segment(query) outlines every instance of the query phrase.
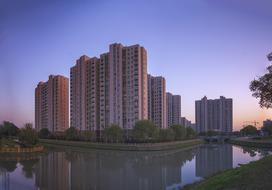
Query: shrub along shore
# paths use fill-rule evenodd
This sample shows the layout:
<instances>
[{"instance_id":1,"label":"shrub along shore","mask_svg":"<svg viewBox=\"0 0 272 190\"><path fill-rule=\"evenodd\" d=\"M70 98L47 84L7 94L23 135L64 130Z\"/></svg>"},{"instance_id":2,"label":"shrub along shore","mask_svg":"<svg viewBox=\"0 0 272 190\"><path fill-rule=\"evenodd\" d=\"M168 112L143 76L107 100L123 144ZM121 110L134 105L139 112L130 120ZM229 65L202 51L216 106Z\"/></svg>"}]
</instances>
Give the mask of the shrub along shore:
<instances>
[{"instance_id":1,"label":"shrub along shore","mask_svg":"<svg viewBox=\"0 0 272 190\"><path fill-rule=\"evenodd\" d=\"M272 156L267 156L257 161L251 162L247 164L241 166L237 168L227 170L220 173L216 175L210 177L205 180L189 185L185 186L182 190L210 190L208 189L217 190L231 190L229 189L238 190L258 190L271 189L272 184L271 179L272 175L271 170L272 172Z\"/></svg>"},{"instance_id":2,"label":"shrub along shore","mask_svg":"<svg viewBox=\"0 0 272 190\"><path fill-rule=\"evenodd\" d=\"M263 138L238 138L234 139L231 139L229 142L232 144L244 146L254 147L261 148L272 148L272 140L270 137L269 139Z\"/></svg>"},{"instance_id":3,"label":"shrub along shore","mask_svg":"<svg viewBox=\"0 0 272 190\"><path fill-rule=\"evenodd\" d=\"M196 145L202 144L204 142L200 139L196 139L179 141L168 142L158 143L100 143L94 142L74 141L60 140L44 139L40 139L40 143L41 143L47 146L62 146L69 147L82 148L93 149L110 150L131 151L156 151L167 150L184 148Z\"/></svg>"}]
</instances>

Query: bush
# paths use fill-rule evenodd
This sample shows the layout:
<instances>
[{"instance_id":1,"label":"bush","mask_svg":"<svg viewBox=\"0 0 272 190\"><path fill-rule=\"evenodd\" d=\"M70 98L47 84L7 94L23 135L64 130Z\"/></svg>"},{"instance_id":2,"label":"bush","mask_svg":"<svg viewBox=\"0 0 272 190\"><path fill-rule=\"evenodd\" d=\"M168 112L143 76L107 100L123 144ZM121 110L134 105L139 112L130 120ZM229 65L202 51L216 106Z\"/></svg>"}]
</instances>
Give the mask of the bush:
<instances>
[{"instance_id":1,"label":"bush","mask_svg":"<svg viewBox=\"0 0 272 190\"><path fill-rule=\"evenodd\" d=\"M257 128L251 125L247 125L249 126L246 126L240 130L240 133L244 135L257 135L258 133L258 132Z\"/></svg>"},{"instance_id":2,"label":"bush","mask_svg":"<svg viewBox=\"0 0 272 190\"><path fill-rule=\"evenodd\" d=\"M141 142L152 141L156 141L158 139L159 135L159 131L157 127L156 127L152 121L146 120L142 120L137 122L136 122L135 126L132 133L133 133L133 138L137 141Z\"/></svg>"},{"instance_id":3,"label":"bush","mask_svg":"<svg viewBox=\"0 0 272 190\"><path fill-rule=\"evenodd\" d=\"M51 137L51 132L46 128L42 128L39 132L38 134L39 138L46 139Z\"/></svg>"},{"instance_id":4,"label":"bush","mask_svg":"<svg viewBox=\"0 0 272 190\"><path fill-rule=\"evenodd\" d=\"M89 130L85 130L87 131L82 131L80 134L80 140L86 141L90 141L94 140L96 135L95 134L95 133Z\"/></svg>"},{"instance_id":5,"label":"bush","mask_svg":"<svg viewBox=\"0 0 272 190\"><path fill-rule=\"evenodd\" d=\"M117 125L111 125L111 126L107 128L104 131L104 135L103 133L104 138L106 141L115 142L119 142L123 140L123 130Z\"/></svg>"},{"instance_id":6,"label":"bush","mask_svg":"<svg viewBox=\"0 0 272 190\"><path fill-rule=\"evenodd\" d=\"M178 125L174 125L170 127L173 129L173 130L175 134L175 140L182 140L186 138L186 128L184 126Z\"/></svg>"},{"instance_id":7,"label":"bush","mask_svg":"<svg viewBox=\"0 0 272 190\"><path fill-rule=\"evenodd\" d=\"M71 127L67 129L66 128L65 135L65 139L68 140L79 140L79 135L78 131L75 127Z\"/></svg>"},{"instance_id":8,"label":"bush","mask_svg":"<svg viewBox=\"0 0 272 190\"><path fill-rule=\"evenodd\" d=\"M264 126L263 128L262 126L262 131L268 134L268 135L272 135L272 126Z\"/></svg>"},{"instance_id":9,"label":"bush","mask_svg":"<svg viewBox=\"0 0 272 190\"><path fill-rule=\"evenodd\" d=\"M21 129L19 133L19 141L26 145L36 145L38 142L39 141L37 132L32 128L32 124L30 123L26 123L28 124L25 124L24 128Z\"/></svg>"},{"instance_id":10,"label":"bush","mask_svg":"<svg viewBox=\"0 0 272 190\"><path fill-rule=\"evenodd\" d=\"M186 137L189 138L193 138L197 136L197 135L196 131L192 128L191 127L187 127L186 130Z\"/></svg>"},{"instance_id":11,"label":"bush","mask_svg":"<svg viewBox=\"0 0 272 190\"><path fill-rule=\"evenodd\" d=\"M174 129L168 128L166 129L160 129L159 134L159 140L164 142L167 141L173 141L175 138L175 134L173 130Z\"/></svg>"}]
</instances>

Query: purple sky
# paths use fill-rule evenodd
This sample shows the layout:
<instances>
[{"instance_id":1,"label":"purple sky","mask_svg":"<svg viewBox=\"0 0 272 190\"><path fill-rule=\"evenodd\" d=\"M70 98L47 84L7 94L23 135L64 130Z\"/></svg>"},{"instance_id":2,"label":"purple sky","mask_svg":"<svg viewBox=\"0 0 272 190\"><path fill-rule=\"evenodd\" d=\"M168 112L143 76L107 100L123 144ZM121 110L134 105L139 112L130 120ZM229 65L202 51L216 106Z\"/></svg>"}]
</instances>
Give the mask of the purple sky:
<instances>
[{"instance_id":1,"label":"purple sky","mask_svg":"<svg viewBox=\"0 0 272 190\"><path fill-rule=\"evenodd\" d=\"M42 80L46 81L49 74L61 74L69 77L69 68L74 65L76 59L83 54L95 56L107 51L110 43L119 42L125 45L140 44L145 47L148 53L148 71L153 75L161 75L166 78L168 91L182 96L182 115L194 121L194 101L200 99L205 95L209 98L218 98L221 94L234 100L234 128L239 129L244 121L261 121L272 116L272 111L259 108L257 100L252 97L248 87L251 80L256 76L263 74L269 63L265 57L272 49L272 1L268 0L218 0L171 0L105 1L101 0L93 1L72 1L0 0L0 120L11 120L20 126L26 122L34 122L34 90L37 83Z\"/></svg>"}]
</instances>

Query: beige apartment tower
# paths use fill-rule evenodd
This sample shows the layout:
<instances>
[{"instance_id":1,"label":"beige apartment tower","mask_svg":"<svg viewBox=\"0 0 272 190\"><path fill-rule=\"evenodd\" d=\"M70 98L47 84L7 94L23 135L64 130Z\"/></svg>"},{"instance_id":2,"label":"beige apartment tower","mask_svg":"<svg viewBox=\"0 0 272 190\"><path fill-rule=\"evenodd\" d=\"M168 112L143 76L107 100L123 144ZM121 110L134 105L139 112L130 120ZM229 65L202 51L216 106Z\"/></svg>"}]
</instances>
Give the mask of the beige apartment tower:
<instances>
[{"instance_id":1,"label":"beige apartment tower","mask_svg":"<svg viewBox=\"0 0 272 190\"><path fill-rule=\"evenodd\" d=\"M160 128L166 128L168 127L167 123L166 96L166 85L165 78L160 76L156 77L149 75L148 76L148 119L154 122L155 125Z\"/></svg>"},{"instance_id":2,"label":"beige apartment tower","mask_svg":"<svg viewBox=\"0 0 272 190\"><path fill-rule=\"evenodd\" d=\"M106 127L112 124L116 124L125 129L132 129L136 121L148 118L148 110L147 103L148 99L147 94L147 63L146 52L144 48L138 45L128 46L124 46L121 44L112 44L109 48L109 52L100 55L100 58L83 56L78 59L76 65L71 68L70 73L70 94L71 92L70 101L71 105L70 110L71 122L71 126L75 127L81 130L90 130L98 132L98 134Z\"/></svg>"},{"instance_id":3,"label":"beige apartment tower","mask_svg":"<svg viewBox=\"0 0 272 190\"><path fill-rule=\"evenodd\" d=\"M52 132L58 132L65 131L69 126L69 112L68 114L69 109L68 84L68 78L58 75L55 76L50 74L48 82L39 82L35 90L35 128L38 130L45 128L49 129Z\"/></svg>"},{"instance_id":4,"label":"beige apartment tower","mask_svg":"<svg viewBox=\"0 0 272 190\"><path fill-rule=\"evenodd\" d=\"M174 95L168 92L166 93L167 105L167 119L168 127L172 126L173 125L178 125L180 124L181 110L181 96L179 95Z\"/></svg>"}]
</instances>

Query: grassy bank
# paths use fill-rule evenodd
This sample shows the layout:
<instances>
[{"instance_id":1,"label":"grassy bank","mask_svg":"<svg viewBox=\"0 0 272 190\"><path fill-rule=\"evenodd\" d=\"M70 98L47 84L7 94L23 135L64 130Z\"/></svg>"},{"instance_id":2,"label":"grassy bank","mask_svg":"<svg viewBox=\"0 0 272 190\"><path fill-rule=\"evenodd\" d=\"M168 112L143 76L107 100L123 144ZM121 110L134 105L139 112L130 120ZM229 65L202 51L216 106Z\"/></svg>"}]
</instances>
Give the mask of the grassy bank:
<instances>
[{"instance_id":1,"label":"grassy bank","mask_svg":"<svg viewBox=\"0 0 272 190\"><path fill-rule=\"evenodd\" d=\"M272 174L272 156L268 156L263 159L246 164L234 169L230 169L216 175L208 178L206 180L190 185L186 186L181 190L207 190L209 189L216 190L262 190L271 189L272 185L272 180L271 182Z\"/></svg>"},{"instance_id":2,"label":"grassy bank","mask_svg":"<svg viewBox=\"0 0 272 190\"><path fill-rule=\"evenodd\" d=\"M149 143L143 144L145 143L139 144L122 144L114 143L116 144L104 143L96 143L90 142L74 141L56 140L46 139L41 139L40 142L41 143L48 146L53 146L55 145L60 146L84 148L93 149L111 150L132 151L156 151L167 150L183 148L203 143L203 141L199 139L188 140L171 142L159 143Z\"/></svg>"},{"instance_id":3,"label":"grassy bank","mask_svg":"<svg viewBox=\"0 0 272 190\"><path fill-rule=\"evenodd\" d=\"M230 143L243 146L247 146L261 148L272 148L272 141L271 137L270 139L265 138L263 139L244 138L236 138L238 139L233 139L229 141Z\"/></svg>"}]
</instances>

